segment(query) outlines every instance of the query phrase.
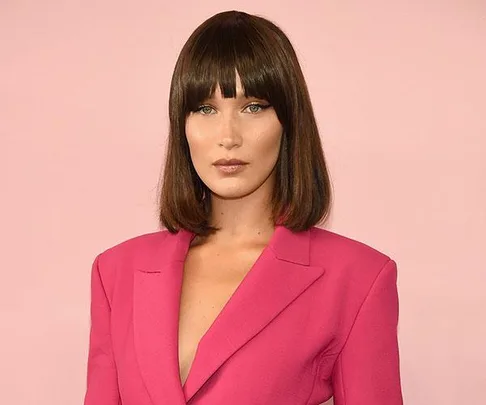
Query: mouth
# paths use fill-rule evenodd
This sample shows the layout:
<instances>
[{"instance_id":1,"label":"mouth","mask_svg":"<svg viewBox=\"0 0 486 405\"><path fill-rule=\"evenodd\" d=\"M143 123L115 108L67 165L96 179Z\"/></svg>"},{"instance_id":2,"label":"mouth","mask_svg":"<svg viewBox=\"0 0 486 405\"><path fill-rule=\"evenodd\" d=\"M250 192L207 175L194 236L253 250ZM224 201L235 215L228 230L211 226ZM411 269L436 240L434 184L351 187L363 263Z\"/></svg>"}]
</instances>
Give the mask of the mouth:
<instances>
[{"instance_id":1,"label":"mouth","mask_svg":"<svg viewBox=\"0 0 486 405\"><path fill-rule=\"evenodd\" d=\"M243 163L233 164L214 164L214 165L218 170L219 171L226 174L231 174L238 173L245 169L247 165L247 163Z\"/></svg>"},{"instance_id":2,"label":"mouth","mask_svg":"<svg viewBox=\"0 0 486 405\"><path fill-rule=\"evenodd\" d=\"M241 165L248 164L248 162L243 161L239 159L218 159L217 161L213 162L213 165L217 165L218 166L222 165L227 166Z\"/></svg>"}]
</instances>

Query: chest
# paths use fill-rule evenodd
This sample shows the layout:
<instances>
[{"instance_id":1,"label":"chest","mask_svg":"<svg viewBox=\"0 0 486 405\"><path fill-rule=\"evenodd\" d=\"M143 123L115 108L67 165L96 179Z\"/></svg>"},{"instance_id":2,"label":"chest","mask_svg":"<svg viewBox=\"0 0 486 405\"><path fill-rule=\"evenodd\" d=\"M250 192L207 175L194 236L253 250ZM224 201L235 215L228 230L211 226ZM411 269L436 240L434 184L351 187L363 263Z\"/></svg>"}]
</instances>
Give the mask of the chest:
<instances>
[{"instance_id":1,"label":"chest","mask_svg":"<svg viewBox=\"0 0 486 405\"><path fill-rule=\"evenodd\" d=\"M197 347L201 339L211 326L238 287L242 282L262 252L263 248L249 249L240 252L218 253L213 251L194 248L189 251L184 264L179 313L178 342L179 368L182 385L188 376L196 354Z\"/></svg>"}]
</instances>

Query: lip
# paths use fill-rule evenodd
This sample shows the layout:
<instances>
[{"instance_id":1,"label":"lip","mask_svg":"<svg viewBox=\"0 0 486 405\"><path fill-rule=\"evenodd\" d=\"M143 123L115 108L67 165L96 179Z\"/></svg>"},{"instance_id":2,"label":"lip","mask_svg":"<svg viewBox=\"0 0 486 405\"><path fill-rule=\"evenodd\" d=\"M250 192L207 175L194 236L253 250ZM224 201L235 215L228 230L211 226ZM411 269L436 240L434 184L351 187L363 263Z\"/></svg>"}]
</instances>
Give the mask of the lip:
<instances>
[{"instance_id":1,"label":"lip","mask_svg":"<svg viewBox=\"0 0 486 405\"><path fill-rule=\"evenodd\" d=\"M246 164L226 165L228 164L217 164L219 165L214 165L219 171L225 174L234 174L238 173L246 168Z\"/></svg>"},{"instance_id":2,"label":"lip","mask_svg":"<svg viewBox=\"0 0 486 405\"><path fill-rule=\"evenodd\" d=\"M238 159L218 159L217 161L213 162L213 165L220 166L227 166L244 165L249 163Z\"/></svg>"}]
</instances>

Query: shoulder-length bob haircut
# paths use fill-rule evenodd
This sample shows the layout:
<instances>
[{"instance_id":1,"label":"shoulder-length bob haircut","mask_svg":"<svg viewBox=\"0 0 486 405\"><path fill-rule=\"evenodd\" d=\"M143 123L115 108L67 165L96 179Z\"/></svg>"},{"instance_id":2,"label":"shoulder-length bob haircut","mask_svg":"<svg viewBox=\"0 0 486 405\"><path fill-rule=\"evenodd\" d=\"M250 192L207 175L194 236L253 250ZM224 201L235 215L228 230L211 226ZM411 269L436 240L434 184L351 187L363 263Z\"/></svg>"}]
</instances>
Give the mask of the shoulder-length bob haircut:
<instances>
[{"instance_id":1,"label":"shoulder-length bob haircut","mask_svg":"<svg viewBox=\"0 0 486 405\"><path fill-rule=\"evenodd\" d=\"M276 166L276 182L271 198L274 225L282 225L295 232L305 230L327 219L331 203L331 184L306 83L295 52L288 38L280 28L265 18L238 11L226 11L214 15L205 21L192 33L183 47L176 63L171 82L169 101L169 135L164 172L158 187L159 221L172 234L183 228L203 237L219 229L210 225L211 204L210 191L198 176L192 163L185 131L185 122L187 115L213 94L218 83L224 98L236 97L236 74L237 70L246 97L254 97L266 100L272 105L283 128L282 142Z\"/></svg>"}]
</instances>

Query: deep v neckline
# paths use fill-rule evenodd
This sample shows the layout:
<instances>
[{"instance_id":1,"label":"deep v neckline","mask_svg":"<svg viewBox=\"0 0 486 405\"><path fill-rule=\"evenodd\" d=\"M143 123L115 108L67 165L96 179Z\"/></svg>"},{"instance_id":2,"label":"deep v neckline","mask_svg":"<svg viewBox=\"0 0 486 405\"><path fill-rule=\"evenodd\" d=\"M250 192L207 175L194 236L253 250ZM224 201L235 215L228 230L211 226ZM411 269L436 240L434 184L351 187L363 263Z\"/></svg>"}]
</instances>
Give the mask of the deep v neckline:
<instances>
[{"instance_id":1,"label":"deep v neckline","mask_svg":"<svg viewBox=\"0 0 486 405\"><path fill-rule=\"evenodd\" d=\"M187 369L186 378L182 381L181 369L180 346L180 341L181 310L182 304L181 300L182 296L184 279L184 273L186 264L190 249L192 248L191 244L197 235L193 233L184 249L184 253L181 264L181 281L179 286L178 297L176 336L176 349L177 367L180 383L183 390L185 393L187 383L194 372L193 370L202 344L207 336L211 333L214 325L222 315L233 300L233 298L243 286L245 281L269 247L275 236L275 228L273 233L266 245L265 245L239 282L237 284L235 289L229 296L225 303L196 343L194 350L194 355Z\"/></svg>"}]
</instances>

